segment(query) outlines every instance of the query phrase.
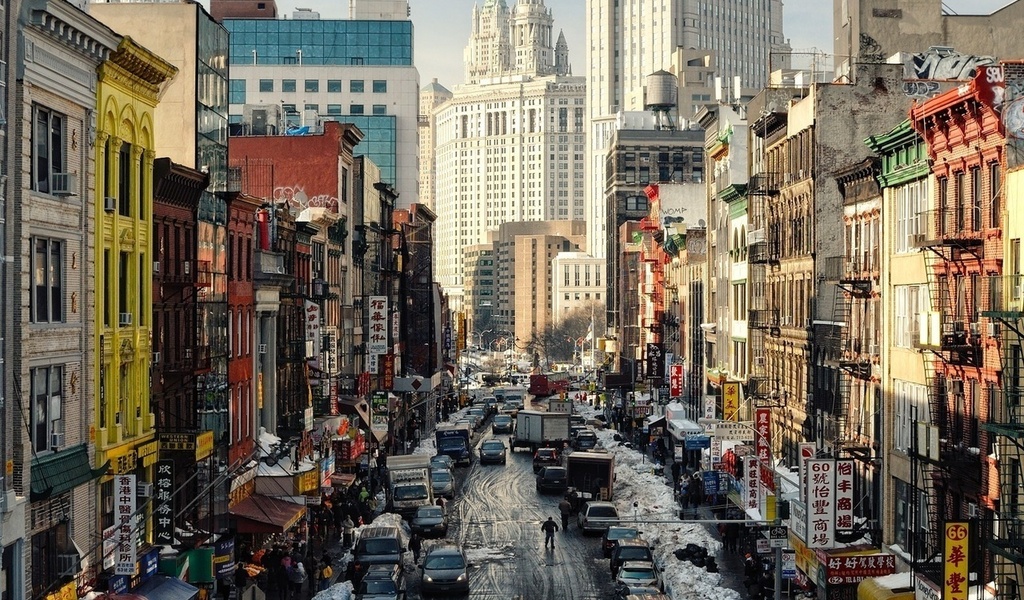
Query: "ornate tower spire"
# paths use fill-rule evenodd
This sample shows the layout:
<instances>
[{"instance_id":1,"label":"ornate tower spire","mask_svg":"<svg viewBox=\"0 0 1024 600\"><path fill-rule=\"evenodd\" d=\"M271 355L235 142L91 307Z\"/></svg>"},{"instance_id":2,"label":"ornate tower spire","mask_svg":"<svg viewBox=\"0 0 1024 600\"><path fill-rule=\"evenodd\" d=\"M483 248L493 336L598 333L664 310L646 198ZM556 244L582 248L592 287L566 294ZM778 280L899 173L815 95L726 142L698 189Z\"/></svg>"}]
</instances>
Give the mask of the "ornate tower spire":
<instances>
[{"instance_id":1,"label":"ornate tower spire","mask_svg":"<svg viewBox=\"0 0 1024 600\"><path fill-rule=\"evenodd\" d=\"M478 83L481 79L499 76L508 72L510 67L509 20L509 10L505 0L486 0L482 8L478 9L474 5L472 32L464 53L465 79L468 84Z\"/></svg>"},{"instance_id":2,"label":"ornate tower spire","mask_svg":"<svg viewBox=\"0 0 1024 600\"><path fill-rule=\"evenodd\" d=\"M568 75L571 71L569 60L569 54L568 45L565 38L564 31L560 30L559 36L555 48L555 75Z\"/></svg>"},{"instance_id":3,"label":"ornate tower spire","mask_svg":"<svg viewBox=\"0 0 1024 600\"><path fill-rule=\"evenodd\" d=\"M514 8L510 23L510 28L512 39L512 56L514 73L530 75L548 75L555 72L555 60L552 37L553 19L550 11L545 6L543 0L519 0Z\"/></svg>"}]
</instances>

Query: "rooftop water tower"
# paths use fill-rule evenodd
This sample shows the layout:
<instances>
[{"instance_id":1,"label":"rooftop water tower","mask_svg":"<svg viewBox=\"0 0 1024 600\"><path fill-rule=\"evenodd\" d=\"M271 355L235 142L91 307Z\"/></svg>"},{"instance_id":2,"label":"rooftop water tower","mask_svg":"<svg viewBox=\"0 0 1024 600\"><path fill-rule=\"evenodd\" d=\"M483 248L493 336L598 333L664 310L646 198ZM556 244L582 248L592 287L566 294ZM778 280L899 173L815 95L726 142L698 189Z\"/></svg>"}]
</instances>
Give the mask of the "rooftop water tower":
<instances>
[{"instance_id":1,"label":"rooftop water tower","mask_svg":"<svg viewBox=\"0 0 1024 600\"><path fill-rule=\"evenodd\" d=\"M646 77L646 92L645 109L649 110L655 115L655 125L658 130L675 130L675 124L673 113L677 106L678 90L678 81L675 75L664 70L660 70Z\"/></svg>"}]
</instances>

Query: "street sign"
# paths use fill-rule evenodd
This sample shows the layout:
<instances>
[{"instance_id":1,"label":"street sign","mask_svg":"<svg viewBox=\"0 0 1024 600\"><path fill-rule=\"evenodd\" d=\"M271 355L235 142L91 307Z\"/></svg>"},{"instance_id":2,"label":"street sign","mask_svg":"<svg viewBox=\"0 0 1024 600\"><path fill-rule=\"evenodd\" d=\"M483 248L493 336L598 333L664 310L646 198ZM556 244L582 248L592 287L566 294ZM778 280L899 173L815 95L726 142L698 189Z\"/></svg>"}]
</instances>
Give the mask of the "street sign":
<instances>
[{"instance_id":1,"label":"street sign","mask_svg":"<svg viewBox=\"0 0 1024 600\"><path fill-rule=\"evenodd\" d=\"M788 528L784 526L772 526L769 531L770 548L783 548L787 546L788 538Z\"/></svg>"},{"instance_id":2,"label":"street sign","mask_svg":"<svg viewBox=\"0 0 1024 600\"><path fill-rule=\"evenodd\" d=\"M768 539L758 537L756 541L756 552L759 554L766 554L770 553L771 549L770 544Z\"/></svg>"},{"instance_id":3,"label":"street sign","mask_svg":"<svg viewBox=\"0 0 1024 600\"><path fill-rule=\"evenodd\" d=\"M713 435L720 440L727 440L736 441L753 442L755 438L755 431L753 422L748 422L720 421L714 424L714 431Z\"/></svg>"}]
</instances>

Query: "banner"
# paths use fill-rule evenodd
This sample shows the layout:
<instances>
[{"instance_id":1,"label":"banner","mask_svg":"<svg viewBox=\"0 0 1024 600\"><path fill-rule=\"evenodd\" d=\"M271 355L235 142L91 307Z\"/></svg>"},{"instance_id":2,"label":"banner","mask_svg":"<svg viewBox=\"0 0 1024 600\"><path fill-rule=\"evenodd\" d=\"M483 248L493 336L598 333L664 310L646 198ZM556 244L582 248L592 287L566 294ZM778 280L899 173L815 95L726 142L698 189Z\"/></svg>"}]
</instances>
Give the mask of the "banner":
<instances>
[{"instance_id":1,"label":"banner","mask_svg":"<svg viewBox=\"0 0 1024 600\"><path fill-rule=\"evenodd\" d=\"M774 491L774 478L771 439L771 408L756 408L755 413L755 428L756 432L755 445L755 454L758 459L761 471L760 478L763 486L770 491Z\"/></svg>"},{"instance_id":2,"label":"banner","mask_svg":"<svg viewBox=\"0 0 1024 600\"><path fill-rule=\"evenodd\" d=\"M749 456L744 458L744 467L745 497L744 508L748 510L759 510L759 487L757 463L756 457Z\"/></svg>"},{"instance_id":3,"label":"banner","mask_svg":"<svg viewBox=\"0 0 1024 600\"><path fill-rule=\"evenodd\" d=\"M646 357L647 361L646 368L646 377L650 379L660 379L665 377L665 365L664 348L662 344L650 343L646 343Z\"/></svg>"},{"instance_id":4,"label":"banner","mask_svg":"<svg viewBox=\"0 0 1024 600\"><path fill-rule=\"evenodd\" d=\"M806 502L808 510L808 533L807 546L812 549L819 548L833 548L835 543L835 461L831 459L809 459L805 461L808 474L808 493Z\"/></svg>"},{"instance_id":5,"label":"banner","mask_svg":"<svg viewBox=\"0 0 1024 600\"><path fill-rule=\"evenodd\" d=\"M683 382L684 376L683 369L683 365L679 364L674 364L670 366L670 378L669 395L673 398L680 398L683 394Z\"/></svg>"},{"instance_id":6,"label":"banner","mask_svg":"<svg viewBox=\"0 0 1024 600\"><path fill-rule=\"evenodd\" d=\"M369 296L368 331L366 337L366 353L371 354L384 354L388 352L388 298L384 296Z\"/></svg>"},{"instance_id":7,"label":"banner","mask_svg":"<svg viewBox=\"0 0 1024 600\"><path fill-rule=\"evenodd\" d=\"M163 545L170 546L174 545L174 534L175 520L173 492L174 488L174 460L161 460L156 463L154 481L153 518L153 535L154 545Z\"/></svg>"},{"instance_id":8,"label":"banner","mask_svg":"<svg viewBox=\"0 0 1024 600\"><path fill-rule=\"evenodd\" d=\"M836 530L841 531L849 531L854 529L854 461L850 459L836 460Z\"/></svg>"},{"instance_id":9,"label":"banner","mask_svg":"<svg viewBox=\"0 0 1024 600\"><path fill-rule=\"evenodd\" d=\"M723 419L735 421L738 420L739 400L740 383L736 382L727 382L723 384Z\"/></svg>"},{"instance_id":10,"label":"banner","mask_svg":"<svg viewBox=\"0 0 1024 600\"><path fill-rule=\"evenodd\" d=\"M133 576L135 572L137 559L133 516L136 510L136 475L132 474L115 475L113 488L114 500L114 515L116 548L115 569L115 574Z\"/></svg>"},{"instance_id":11,"label":"banner","mask_svg":"<svg viewBox=\"0 0 1024 600\"><path fill-rule=\"evenodd\" d=\"M965 600L968 596L968 561L969 549L968 538L969 534L968 523L964 522L946 522L944 530L944 559L943 590L942 599L947 600Z\"/></svg>"}]
</instances>

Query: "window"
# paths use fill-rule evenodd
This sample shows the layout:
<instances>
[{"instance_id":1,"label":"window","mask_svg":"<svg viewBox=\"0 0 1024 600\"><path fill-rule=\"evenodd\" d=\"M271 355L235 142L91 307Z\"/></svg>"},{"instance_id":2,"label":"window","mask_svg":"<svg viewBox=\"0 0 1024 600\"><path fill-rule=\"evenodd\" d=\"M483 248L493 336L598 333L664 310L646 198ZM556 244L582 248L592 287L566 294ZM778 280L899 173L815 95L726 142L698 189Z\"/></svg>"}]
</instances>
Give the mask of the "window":
<instances>
[{"instance_id":1,"label":"window","mask_svg":"<svg viewBox=\"0 0 1024 600\"><path fill-rule=\"evenodd\" d=\"M895 346L903 348L913 348L920 335L920 324L921 314L927 313L929 302L926 285L901 285L895 287L896 296L895 317Z\"/></svg>"},{"instance_id":2,"label":"window","mask_svg":"<svg viewBox=\"0 0 1024 600\"><path fill-rule=\"evenodd\" d=\"M372 106L372 114L377 115L387 115L387 105L378 105L376 104Z\"/></svg>"},{"instance_id":3,"label":"window","mask_svg":"<svg viewBox=\"0 0 1024 600\"><path fill-rule=\"evenodd\" d=\"M327 93L342 93L342 80L327 80Z\"/></svg>"},{"instance_id":4,"label":"window","mask_svg":"<svg viewBox=\"0 0 1024 600\"><path fill-rule=\"evenodd\" d=\"M387 93L387 80L373 80L372 85L372 89L373 93Z\"/></svg>"},{"instance_id":5,"label":"window","mask_svg":"<svg viewBox=\"0 0 1024 600\"><path fill-rule=\"evenodd\" d=\"M349 115L359 115L364 114L364 105L360 104L352 104L350 106Z\"/></svg>"},{"instance_id":6,"label":"window","mask_svg":"<svg viewBox=\"0 0 1024 600\"><path fill-rule=\"evenodd\" d=\"M65 164L64 150L65 146L65 117L48 109L37 107L35 113L33 138L33 174L34 190L43 193L51 193L51 176L56 173L63 173Z\"/></svg>"},{"instance_id":7,"label":"window","mask_svg":"<svg viewBox=\"0 0 1024 600\"><path fill-rule=\"evenodd\" d=\"M304 106L304 110L309 111L315 111L319 112L319 105L317 104L305 104Z\"/></svg>"},{"instance_id":8,"label":"window","mask_svg":"<svg viewBox=\"0 0 1024 600\"><path fill-rule=\"evenodd\" d=\"M644 211L648 210L648 201L647 196L639 195L637 196L628 196L626 199L626 211Z\"/></svg>"},{"instance_id":9,"label":"window","mask_svg":"<svg viewBox=\"0 0 1024 600\"><path fill-rule=\"evenodd\" d=\"M259 79L259 92L274 92L274 80L270 79Z\"/></svg>"},{"instance_id":10,"label":"window","mask_svg":"<svg viewBox=\"0 0 1024 600\"><path fill-rule=\"evenodd\" d=\"M339 104L327 104L327 115L342 115L342 106Z\"/></svg>"},{"instance_id":11,"label":"window","mask_svg":"<svg viewBox=\"0 0 1024 600\"><path fill-rule=\"evenodd\" d=\"M310 80L306 79L304 83L304 92L319 92L319 80Z\"/></svg>"},{"instance_id":12,"label":"window","mask_svg":"<svg viewBox=\"0 0 1024 600\"><path fill-rule=\"evenodd\" d=\"M119 150L118 193L118 215L126 217L132 217L131 204L132 146L129 142L123 142Z\"/></svg>"},{"instance_id":13,"label":"window","mask_svg":"<svg viewBox=\"0 0 1024 600\"><path fill-rule=\"evenodd\" d=\"M981 167L971 167L971 226L972 230L977 231L981 229L982 213L982 202L983 198L981 174Z\"/></svg>"},{"instance_id":14,"label":"window","mask_svg":"<svg viewBox=\"0 0 1024 600\"><path fill-rule=\"evenodd\" d=\"M32 303L32 320L36 323L58 323L64 321L63 298L63 264L64 242L45 238L35 238L34 243L33 268L32 279L33 291L31 299Z\"/></svg>"},{"instance_id":15,"label":"window","mask_svg":"<svg viewBox=\"0 0 1024 600\"><path fill-rule=\"evenodd\" d=\"M915 245L917 236L925 233L925 221L923 214L927 207L928 197L927 180L920 180L902 186L896 189L897 217L895 239L895 251L900 254L918 251Z\"/></svg>"},{"instance_id":16,"label":"window","mask_svg":"<svg viewBox=\"0 0 1024 600\"><path fill-rule=\"evenodd\" d=\"M229 82L229 103L236 104L245 104L246 100L246 81L243 79L231 79Z\"/></svg>"},{"instance_id":17,"label":"window","mask_svg":"<svg viewBox=\"0 0 1024 600\"><path fill-rule=\"evenodd\" d=\"M282 92L290 92L294 93L296 90L296 80L292 79L286 79L282 81Z\"/></svg>"},{"instance_id":18,"label":"window","mask_svg":"<svg viewBox=\"0 0 1024 600\"><path fill-rule=\"evenodd\" d=\"M999 227L1001 219L1000 187L1001 183L1001 179L1000 163L994 162L989 164L990 178L990 214L991 228Z\"/></svg>"},{"instance_id":19,"label":"window","mask_svg":"<svg viewBox=\"0 0 1024 600\"><path fill-rule=\"evenodd\" d=\"M364 80L350 80L350 93L364 93Z\"/></svg>"},{"instance_id":20,"label":"window","mask_svg":"<svg viewBox=\"0 0 1024 600\"><path fill-rule=\"evenodd\" d=\"M52 434L63 432L63 424L61 420L63 397L63 367L56 365L31 369L32 405L31 425L33 450L38 453L51 450Z\"/></svg>"}]
</instances>

